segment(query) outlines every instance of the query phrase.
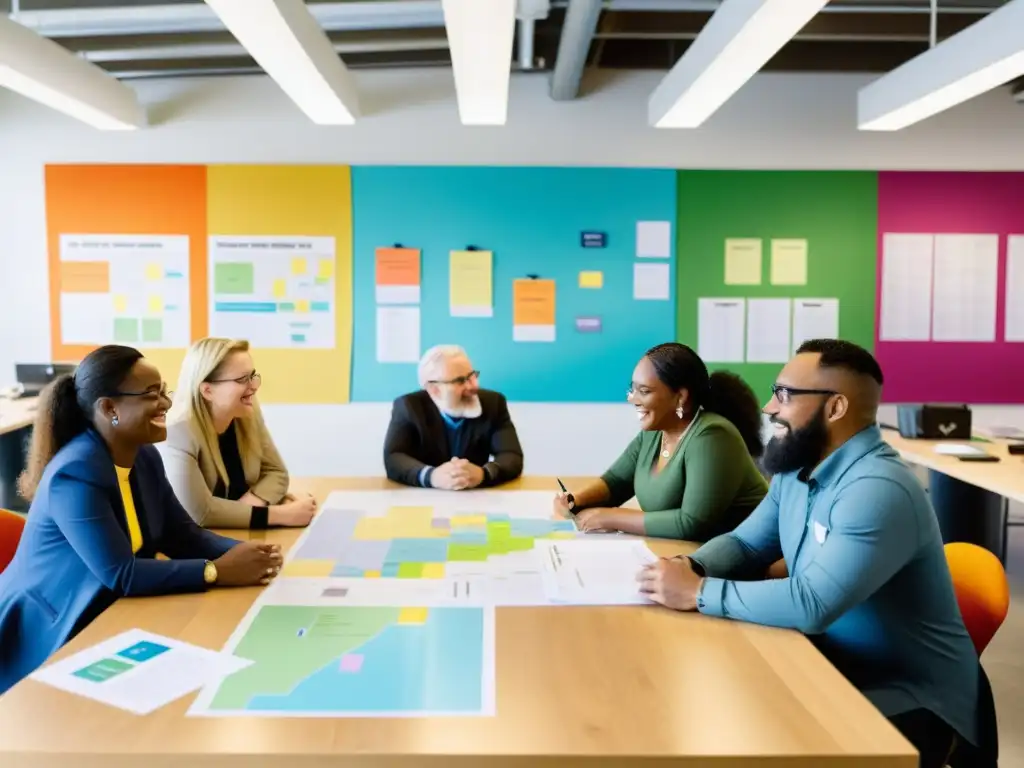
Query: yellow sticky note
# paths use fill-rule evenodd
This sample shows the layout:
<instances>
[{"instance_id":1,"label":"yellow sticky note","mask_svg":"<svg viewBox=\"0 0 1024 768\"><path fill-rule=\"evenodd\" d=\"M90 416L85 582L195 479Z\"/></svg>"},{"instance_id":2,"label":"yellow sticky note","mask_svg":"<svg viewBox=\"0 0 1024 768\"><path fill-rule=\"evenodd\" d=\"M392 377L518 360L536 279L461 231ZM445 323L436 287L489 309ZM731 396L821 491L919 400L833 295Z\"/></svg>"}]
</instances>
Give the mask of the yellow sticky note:
<instances>
[{"instance_id":1,"label":"yellow sticky note","mask_svg":"<svg viewBox=\"0 0 1024 768\"><path fill-rule=\"evenodd\" d=\"M309 300L305 299L300 299L295 302L296 307L296 311L300 313L306 313L310 311L310 304Z\"/></svg>"},{"instance_id":2,"label":"yellow sticky note","mask_svg":"<svg viewBox=\"0 0 1024 768\"><path fill-rule=\"evenodd\" d=\"M428 616L428 607L407 607L400 609L398 620L398 625L421 625L426 623Z\"/></svg>"},{"instance_id":3,"label":"yellow sticky note","mask_svg":"<svg viewBox=\"0 0 1024 768\"><path fill-rule=\"evenodd\" d=\"M149 314L161 314L163 311L163 301L161 296L149 296L147 304Z\"/></svg>"},{"instance_id":4,"label":"yellow sticky note","mask_svg":"<svg viewBox=\"0 0 1024 768\"><path fill-rule=\"evenodd\" d=\"M445 563L427 563L423 565L422 578L439 579L444 577L445 573Z\"/></svg>"},{"instance_id":5,"label":"yellow sticky note","mask_svg":"<svg viewBox=\"0 0 1024 768\"><path fill-rule=\"evenodd\" d=\"M807 285L807 270L808 244L806 239L774 239L771 245L771 284L776 285Z\"/></svg>"},{"instance_id":6,"label":"yellow sticky note","mask_svg":"<svg viewBox=\"0 0 1024 768\"><path fill-rule=\"evenodd\" d=\"M579 288L598 289L603 288L603 273L600 271L581 271L579 274Z\"/></svg>"},{"instance_id":7,"label":"yellow sticky note","mask_svg":"<svg viewBox=\"0 0 1024 768\"><path fill-rule=\"evenodd\" d=\"M287 291L287 281L283 279L276 279L273 283L272 291L275 298L285 298Z\"/></svg>"},{"instance_id":8,"label":"yellow sticky note","mask_svg":"<svg viewBox=\"0 0 1024 768\"><path fill-rule=\"evenodd\" d=\"M145 274L146 280L154 281L162 279L163 275L163 270L159 264L151 263L146 265Z\"/></svg>"},{"instance_id":9,"label":"yellow sticky note","mask_svg":"<svg viewBox=\"0 0 1024 768\"><path fill-rule=\"evenodd\" d=\"M478 526L486 525L487 519L485 515L480 514L476 515L454 515L451 519L451 527Z\"/></svg>"},{"instance_id":10,"label":"yellow sticky note","mask_svg":"<svg viewBox=\"0 0 1024 768\"><path fill-rule=\"evenodd\" d=\"M725 241L725 285L760 285L762 281L762 270L763 244L760 238L730 238Z\"/></svg>"},{"instance_id":11,"label":"yellow sticky note","mask_svg":"<svg viewBox=\"0 0 1024 768\"><path fill-rule=\"evenodd\" d=\"M450 251L449 287L450 315L458 317L489 317L493 315L493 256L491 251Z\"/></svg>"},{"instance_id":12,"label":"yellow sticky note","mask_svg":"<svg viewBox=\"0 0 1024 768\"><path fill-rule=\"evenodd\" d=\"M297 276L306 274L307 270L307 261L305 257L293 257L291 264L291 268L292 274Z\"/></svg>"},{"instance_id":13,"label":"yellow sticky note","mask_svg":"<svg viewBox=\"0 0 1024 768\"><path fill-rule=\"evenodd\" d=\"M366 570L363 575L364 578L381 578L381 571L377 570Z\"/></svg>"},{"instance_id":14,"label":"yellow sticky note","mask_svg":"<svg viewBox=\"0 0 1024 768\"><path fill-rule=\"evenodd\" d=\"M317 278L328 279L332 277L334 272L334 264L333 260L327 259L321 259L318 264Z\"/></svg>"},{"instance_id":15,"label":"yellow sticky note","mask_svg":"<svg viewBox=\"0 0 1024 768\"><path fill-rule=\"evenodd\" d=\"M114 302L114 306L115 312L119 313L123 313L127 311L127 297L123 295L115 295L113 298Z\"/></svg>"},{"instance_id":16,"label":"yellow sticky note","mask_svg":"<svg viewBox=\"0 0 1024 768\"><path fill-rule=\"evenodd\" d=\"M335 562L331 560L318 560L305 559L301 560L294 560L285 564L281 572L283 576L300 577L326 577L330 575L335 566Z\"/></svg>"}]
</instances>

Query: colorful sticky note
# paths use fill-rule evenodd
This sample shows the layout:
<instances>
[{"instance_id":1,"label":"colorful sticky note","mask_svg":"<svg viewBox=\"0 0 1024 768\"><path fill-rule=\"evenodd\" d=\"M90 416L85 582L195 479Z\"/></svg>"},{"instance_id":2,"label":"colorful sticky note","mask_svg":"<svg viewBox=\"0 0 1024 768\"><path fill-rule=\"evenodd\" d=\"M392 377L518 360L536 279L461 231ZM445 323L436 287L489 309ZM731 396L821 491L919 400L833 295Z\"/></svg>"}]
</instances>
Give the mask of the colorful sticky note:
<instances>
[{"instance_id":1,"label":"colorful sticky note","mask_svg":"<svg viewBox=\"0 0 1024 768\"><path fill-rule=\"evenodd\" d=\"M398 620L398 625L418 625L425 624L428 618L429 612L427 607L406 607L400 609Z\"/></svg>"},{"instance_id":2,"label":"colorful sticky note","mask_svg":"<svg viewBox=\"0 0 1024 768\"><path fill-rule=\"evenodd\" d=\"M250 262L222 262L214 264L214 294L252 294L254 290L254 265Z\"/></svg>"},{"instance_id":3,"label":"colorful sticky note","mask_svg":"<svg viewBox=\"0 0 1024 768\"><path fill-rule=\"evenodd\" d=\"M160 318L142 318L142 341L148 343L161 343L163 340L163 320Z\"/></svg>"},{"instance_id":4,"label":"colorful sticky note","mask_svg":"<svg viewBox=\"0 0 1024 768\"><path fill-rule=\"evenodd\" d=\"M307 271L307 261L305 257L293 257L291 263L291 274L297 276L305 275Z\"/></svg>"},{"instance_id":5,"label":"colorful sticky note","mask_svg":"<svg viewBox=\"0 0 1024 768\"><path fill-rule=\"evenodd\" d=\"M296 312L303 313L308 313L310 310L310 301L306 299L299 299L295 301L296 308Z\"/></svg>"},{"instance_id":6,"label":"colorful sticky note","mask_svg":"<svg viewBox=\"0 0 1024 768\"><path fill-rule=\"evenodd\" d=\"M114 307L116 313L123 313L127 311L128 301L127 296L119 294L113 297Z\"/></svg>"},{"instance_id":7,"label":"colorful sticky note","mask_svg":"<svg viewBox=\"0 0 1024 768\"><path fill-rule=\"evenodd\" d=\"M555 281L550 279L515 279L513 285L513 325L555 325Z\"/></svg>"},{"instance_id":8,"label":"colorful sticky note","mask_svg":"<svg viewBox=\"0 0 1024 768\"><path fill-rule=\"evenodd\" d=\"M161 314L163 311L163 300L161 296L149 296L147 303L148 312L151 314Z\"/></svg>"},{"instance_id":9,"label":"colorful sticky note","mask_svg":"<svg viewBox=\"0 0 1024 768\"><path fill-rule=\"evenodd\" d=\"M137 318L114 318L114 341L120 343L134 343L139 341L139 322Z\"/></svg>"},{"instance_id":10,"label":"colorful sticky note","mask_svg":"<svg viewBox=\"0 0 1024 768\"><path fill-rule=\"evenodd\" d=\"M575 318L575 326L577 331L583 333L600 333L602 329L602 322L600 316L580 316Z\"/></svg>"},{"instance_id":11,"label":"colorful sticky note","mask_svg":"<svg viewBox=\"0 0 1024 768\"><path fill-rule=\"evenodd\" d=\"M148 281L157 281L163 279L163 270L160 264L153 263L148 263L145 269L145 276Z\"/></svg>"},{"instance_id":12,"label":"colorful sticky note","mask_svg":"<svg viewBox=\"0 0 1024 768\"><path fill-rule=\"evenodd\" d=\"M110 289L110 264L106 261L93 262L83 261L60 261L60 292L65 293L108 293Z\"/></svg>"},{"instance_id":13,"label":"colorful sticky note","mask_svg":"<svg viewBox=\"0 0 1024 768\"><path fill-rule=\"evenodd\" d=\"M317 277L321 279L330 279L334 273L334 261L330 259L321 259L318 263Z\"/></svg>"},{"instance_id":14,"label":"colorful sticky note","mask_svg":"<svg viewBox=\"0 0 1024 768\"><path fill-rule=\"evenodd\" d=\"M603 272L599 271L581 271L579 274L579 287L587 289L599 289L603 287Z\"/></svg>"},{"instance_id":15,"label":"colorful sticky note","mask_svg":"<svg viewBox=\"0 0 1024 768\"><path fill-rule=\"evenodd\" d=\"M807 285L807 268L808 248L807 239L773 239L771 245L771 284L776 285Z\"/></svg>"},{"instance_id":16,"label":"colorful sticky note","mask_svg":"<svg viewBox=\"0 0 1024 768\"><path fill-rule=\"evenodd\" d=\"M444 577L445 573L445 563L441 562L436 563L426 563L423 568L422 574L422 578L429 579L439 579Z\"/></svg>"},{"instance_id":17,"label":"colorful sticky note","mask_svg":"<svg viewBox=\"0 0 1024 768\"><path fill-rule=\"evenodd\" d=\"M730 238L725 240L725 285L760 285L762 281L762 258L763 244L761 238Z\"/></svg>"},{"instance_id":18,"label":"colorful sticky note","mask_svg":"<svg viewBox=\"0 0 1024 768\"><path fill-rule=\"evenodd\" d=\"M492 286L493 272L492 261L493 255L491 251L450 251L449 291L450 313L453 317L493 317L493 290Z\"/></svg>"},{"instance_id":19,"label":"colorful sticky note","mask_svg":"<svg viewBox=\"0 0 1024 768\"><path fill-rule=\"evenodd\" d=\"M274 279L272 287L272 291L274 298L284 298L287 293L287 281L284 279Z\"/></svg>"},{"instance_id":20,"label":"colorful sticky note","mask_svg":"<svg viewBox=\"0 0 1024 768\"><path fill-rule=\"evenodd\" d=\"M305 559L303 560L294 560L285 564L282 570L282 575L296 577L325 577L330 576L335 564L334 560L315 560Z\"/></svg>"}]
</instances>

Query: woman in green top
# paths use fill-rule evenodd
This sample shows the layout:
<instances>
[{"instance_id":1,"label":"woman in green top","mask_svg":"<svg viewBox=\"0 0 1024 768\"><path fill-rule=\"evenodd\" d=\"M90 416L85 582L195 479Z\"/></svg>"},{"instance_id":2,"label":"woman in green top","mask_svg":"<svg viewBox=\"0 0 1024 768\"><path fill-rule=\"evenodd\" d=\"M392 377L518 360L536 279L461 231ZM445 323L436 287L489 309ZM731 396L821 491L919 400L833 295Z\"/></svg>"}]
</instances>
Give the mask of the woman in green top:
<instances>
[{"instance_id":1,"label":"woman in green top","mask_svg":"<svg viewBox=\"0 0 1024 768\"><path fill-rule=\"evenodd\" d=\"M753 460L763 452L760 406L749 386L736 375L720 371L710 375L703 361L690 347L677 343L665 343L651 348L635 367L627 399L634 405L642 429L615 463L595 482L573 493L577 524L582 531L601 530L702 542L733 529L760 503L769 486ZM560 514L569 515L567 493L556 495L555 508ZM620 507L635 495L641 510Z\"/></svg>"}]
</instances>

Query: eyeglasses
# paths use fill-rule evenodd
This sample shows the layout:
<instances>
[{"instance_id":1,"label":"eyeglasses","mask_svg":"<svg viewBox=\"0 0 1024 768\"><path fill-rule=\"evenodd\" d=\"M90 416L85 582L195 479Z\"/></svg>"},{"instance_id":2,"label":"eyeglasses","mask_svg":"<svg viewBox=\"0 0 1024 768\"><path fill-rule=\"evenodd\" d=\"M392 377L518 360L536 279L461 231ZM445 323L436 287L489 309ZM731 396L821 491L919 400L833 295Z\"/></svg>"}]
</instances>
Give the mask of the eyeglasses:
<instances>
[{"instance_id":1,"label":"eyeglasses","mask_svg":"<svg viewBox=\"0 0 1024 768\"><path fill-rule=\"evenodd\" d=\"M161 399L171 399L167 384L165 383L158 389L151 388L141 392L116 391L113 396L118 397L135 397L152 400Z\"/></svg>"},{"instance_id":2,"label":"eyeglasses","mask_svg":"<svg viewBox=\"0 0 1024 768\"><path fill-rule=\"evenodd\" d=\"M457 377L447 380L429 380L428 383L439 384L463 385L474 379L478 379L480 375L480 371L474 370L464 376Z\"/></svg>"},{"instance_id":3,"label":"eyeglasses","mask_svg":"<svg viewBox=\"0 0 1024 768\"><path fill-rule=\"evenodd\" d=\"M806 389L791 387L783 385L773 384L771 387L772 392L776 399L782 404L789 404L793 397L801 395L825 395L830 396L840 394L834 390L816 389Z\"/></svg>"},{"instance_id":4,"label":"eyeglasses","mask_svg":"<svg viewBox=\"0 0 1024 768\"><path fill-rule=\"evenodd\" d=\"M241 385L248 385L252 383L256 385L260 384L262 380L261 374L254 370L249 374L237 378L229 379L210 379L206 381L209 383L235 383Z\"/></svg>"}]
</instances>

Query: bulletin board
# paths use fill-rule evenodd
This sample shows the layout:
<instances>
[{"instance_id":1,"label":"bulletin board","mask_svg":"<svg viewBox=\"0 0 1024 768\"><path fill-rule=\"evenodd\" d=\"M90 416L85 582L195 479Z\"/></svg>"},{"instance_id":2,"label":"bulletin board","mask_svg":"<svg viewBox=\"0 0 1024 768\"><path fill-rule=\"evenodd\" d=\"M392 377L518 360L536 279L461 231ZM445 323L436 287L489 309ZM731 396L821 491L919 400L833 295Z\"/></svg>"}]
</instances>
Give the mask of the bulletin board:
<instances>
[{"instance_id":1,"label":"bulletin board","mask_svg":"<svg viewBox=\"0 0 1024 768\"><path fill-rule=\"evenodd\" d=\"M872 172L680 171L678 175L678 339L700 351L711 369L731 370L745 379L761 400L768 400L771 385L800 340L801 329L813 335L839 336L872 350L875 337L876 239L878 212L877 174ZM725 328L735 328L736 334L725 334Z\"/></svg>"},{"instance_id":2,"label":"bulletin board","mask_svg":"<svg viewBox=\"0 0 1024 768\"><path fill-rule=\"evenodd\" d=\"M118 343L136 347L155 363L174 388L185 352L193 341L214 334L249 339L263 380L262 402L341 403L349 401L352 325L351 304L352 230L350 173L347 166L57 165L46 167L46 193L52 360L77 361L101 344Z\"/></svg>"},{"instance_id":3,"label":"bulletin board","mask_svg":"<svg viewBox=\"0 0 1024 768\"><path fill-rule=\"evenodd\" d=\"M1024 172L884 172L879 174L878 269L878 333L875 351L886 377L884 399L888 402L956 402L1000 404L1024 403L1024 275ZM915 243L924 245L924 252L912 253ZM887 258L891 283L885 284ZM904 242L887 241L893 234Z\"/></svg>"},{"instance_id":4,"label":"bulletin board","mask_svg":"<svg viewBox=\"0 0 1024 768\"><path fill-rule=\"evenodd\" d=\"M354 221L354 296L353 401L385 401L418 388L416 359L431 345L461 344L481 373L480 386L497 389L513 401L558 402L624 402L634 364L649 346L672 339L675 328L675 253L676 171L639 169L475 167L353 167L352 172Z\"/></svg>"}]
</instances>

